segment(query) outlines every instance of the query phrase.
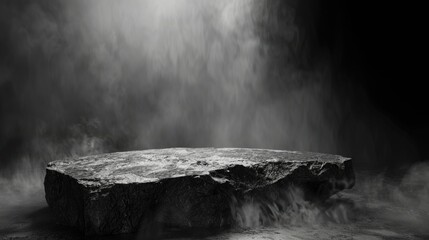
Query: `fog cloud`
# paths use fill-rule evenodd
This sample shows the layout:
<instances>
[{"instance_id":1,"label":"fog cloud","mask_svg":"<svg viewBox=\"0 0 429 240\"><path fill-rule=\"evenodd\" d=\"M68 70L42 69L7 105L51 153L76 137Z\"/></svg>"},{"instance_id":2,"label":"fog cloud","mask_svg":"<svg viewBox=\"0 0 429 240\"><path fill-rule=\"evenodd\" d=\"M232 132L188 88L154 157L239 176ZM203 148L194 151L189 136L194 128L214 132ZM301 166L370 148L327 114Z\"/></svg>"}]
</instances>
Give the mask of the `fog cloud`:
<instances>
[{"instance_id":1,"label":"fog cloud","mask_svg":"<svg viewBox=\"0 0 429 240\"><path fill-rule=\"evenodd\" d=\"M138 149L180 146L251 147L287 149L345 154L356 158L357 165L384 165L396 153L380 153L379 149L388 149L399 144L408 156L412 148L402 134L387 120L378 117L365 102L361 102L358 88L334 87L332 81L332 67L323 59L314 64L303 66L300 59L309 58L305 51L305 29L298 24L295 6L281 1L222 0L218 1L184 0L78 1L37 2L27 1L17 3L10 1L1 4L2 26L5 30L1 40L5 50L0 67L0 144L3 175L11 175L25 158L43 165L48 161L69 156Z\"/></svg>"}]
</instances>

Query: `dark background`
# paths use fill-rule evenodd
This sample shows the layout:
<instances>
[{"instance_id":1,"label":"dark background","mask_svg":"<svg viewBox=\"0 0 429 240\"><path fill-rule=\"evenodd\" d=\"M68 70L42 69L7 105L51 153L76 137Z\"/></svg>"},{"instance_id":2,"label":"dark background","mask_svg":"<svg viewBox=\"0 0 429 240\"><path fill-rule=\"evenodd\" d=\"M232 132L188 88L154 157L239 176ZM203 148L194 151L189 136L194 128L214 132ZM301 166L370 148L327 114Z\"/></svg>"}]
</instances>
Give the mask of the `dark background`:
<instances>
[{"instance_id":1,"label":"dark background","mask_svg":"<svg viewBox=\"0 0 429 240\"><path fill-rule=\"evenodd\" d=\"M348 108L356 112L363 111L369 115L376 113L378 118L382 118L401 132L400 136L404 136L416 150L417 155L409 162L429 159L429 122L424 70L425 66L424 41L422 36L425 30L421 12L424 7L401 2L345 1L302 0L304 1L283 1L296 8L296 23L306 35L306 52L295 59L301 69L310 68L322 59L326 59L333 70L333 86L345 102L352 101ZM35 134L33 121L39 117L44 121L53 114L49 112L49 97L40 95L42 108L32 109L32 104L22 101L26 94L32 94L21 90L20 86L32 87L24 80L19 80L0 85L0 165L7 166L31 148L29 141ZM30 74L37 73L37 63L30 64L17 53L19 51L10 33L14 29L9 17L21 14L20 10L25 8L31 1L4 1L2 6L7 14L0 15L0 28L4 34L0 34L0 65L6 74L11 74L18 79L24 79ZM110 128L91 128L92 124L85 124L83 132L102 136L105 132L114 135L110 150L125 150L137 148L128 144L131 137L135 137L132 132L116 133ZM75 115L93 116L98 114L93 112L94 106L88 107L78 99L76 103L70 104L71 110L61 116L67 120L57 120L66 124L81 122ZM67 137L76 133L55 124L46 130L51 139L58 142ZM193 142L185 141L188 137L178 135L172 141L168 133L162 142L153 146L194 146ZM339 150L340 154L358 155L360 144L365 144L364 140L355 143L347 143L345 147ZM395 144L386 147L394 155L401 151L401 143ZM44 9L55 18L57 6L45 4ZM64 90L60 86L48 85L46 91ZM149 102L146 108L150 112L153 104ZM370 126L372 122L368 120L368 127L376 128L380 125ZM116 126L114 120L105 126ZM32 96L30 102L40 96ZM389 138L389 133L384 133L385 138ZM142 99L132 99L128 101L139 101ZM43 93L43 89L34 89ZM403 154L408 154L408 150L404 150ZM345 133L344 138L351 137ZM379 161L384 164L387 160Z\"/></svg>"},{"instance_id":2,"label":"dark background","mask_svg":"<svg viewBox=\"0 0 429 240\"><path fill-rule=\"evenodd\" d=\"M427 92L427 80L424 73L427 62L425 56L423 16L422 10L424 6L417 4L406 4L401 1L334 1L318 1L319 8L315 26L319 47L328 51L333 56L332 61L338 72L347 74L350 78L337 78L337 85L344 81L350 81L354 84L360 85L374 107L407 133L418 148L421 159L429 159L429 112ZM313 5L315 1L306 1L308 5Z\"/></svg>"}]
</instances>

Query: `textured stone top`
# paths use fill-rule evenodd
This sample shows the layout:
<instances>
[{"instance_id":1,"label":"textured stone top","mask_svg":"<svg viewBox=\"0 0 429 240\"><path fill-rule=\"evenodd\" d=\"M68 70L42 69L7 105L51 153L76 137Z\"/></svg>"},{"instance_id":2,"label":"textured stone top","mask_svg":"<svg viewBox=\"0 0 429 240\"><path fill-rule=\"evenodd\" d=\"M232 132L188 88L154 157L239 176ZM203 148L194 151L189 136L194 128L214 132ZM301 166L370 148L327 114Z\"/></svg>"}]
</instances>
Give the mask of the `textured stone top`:
<instances>
[{"instance_id":1,"label":"textured stone top","mask_svg":"<svg viewBox=\"0 0 429 240\"><path fill-rule=\"evenodd\" d=\"M54 161L48 164L47 170L53 170L77 179L80 184L91 186L98 186L102 185L155 182L163 179L194 175L197 176L206 175L213 171L227 168L235 165L239 165L247 167L262 164L281 162L294 163L290 166L294 168L302 165L306 165L309 169L323 169L323 164L338 165L341 169L345 161L351 159L342 156L316 153L278 150L258 149L236 148L169 148L167 149L157 149L138 151L120 152L81 157L76 159L70 159ZM313 166L307 166L309 164Z\"/></svg>"}]
</instances>

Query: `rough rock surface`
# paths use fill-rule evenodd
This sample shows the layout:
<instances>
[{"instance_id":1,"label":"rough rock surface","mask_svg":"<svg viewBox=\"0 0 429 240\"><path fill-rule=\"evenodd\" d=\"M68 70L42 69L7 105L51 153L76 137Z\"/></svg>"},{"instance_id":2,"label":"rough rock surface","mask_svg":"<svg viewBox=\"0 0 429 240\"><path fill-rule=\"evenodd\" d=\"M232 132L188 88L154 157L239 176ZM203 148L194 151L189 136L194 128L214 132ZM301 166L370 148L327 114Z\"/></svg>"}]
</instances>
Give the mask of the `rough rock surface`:
<instances>
[{"instance_id":1,"label":"rough rock surface","mask_svg":"<svg viewBox=\"0 0 429 240\"><path fill-rule=\"evenodd\" d=\"M48 164L44 183L47 202L62 224L75 226L87 234L108 234L133 232L144 226L165 226L203 228L214 228L228 226L235 222L231 209L231 203L248 196L263 196L269 192L284 189L291 185L296 185L305 189L309 198L323 199L342 189L352 187L354 183L354 176L350 158L327 154L259 149L227 148L170 148L105 154L55 161Z\"/></svg>"}]
</instances>

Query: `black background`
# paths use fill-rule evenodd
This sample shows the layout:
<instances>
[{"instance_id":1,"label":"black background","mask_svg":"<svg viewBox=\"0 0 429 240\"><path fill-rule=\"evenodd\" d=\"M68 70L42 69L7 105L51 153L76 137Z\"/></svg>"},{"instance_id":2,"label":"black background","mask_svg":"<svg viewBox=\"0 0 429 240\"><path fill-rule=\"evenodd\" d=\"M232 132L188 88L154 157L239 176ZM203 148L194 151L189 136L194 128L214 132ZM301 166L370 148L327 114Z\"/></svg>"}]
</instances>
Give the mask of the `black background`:
<instances>
[{"instance_id":1,"label":"black background","mask_svg":"<svg viewBox=\"0 0 429 240\"><path fill-rule=\"evenodd\" d=\"M424 72L427 62L424 47L424 37L427 27L423 22L422 5L416 4L410 4L400 1L320 1L314 5L314 0L305 3L314 6L320 6L316 20L317 43L321 49L326 49L333 56L332 61L338 72L346 73L350 78L337 78L337 84L343 84L342 81L351 81L355 84L362 86L372 105L379 111L384 114L409 135L418 148L422 158L429 159L429 113L427 89L427 78Z\"/></svg>"},{"instance_id":2,"label":"black background","mask_svg":"<svg viewBox=\"0 0 429 240\"><path fill-rule=\"evenodd\" d=\"M318 56L326 56L334 70L334 83L340 90L348 86L356 89L356 94L365 96L370 105L401 129L411 140L413 145L417 148L420 160L429 159L429 113L425 71L426 62L424 50L425 41L423 37L426 30L422 12L425 8L419 5L401 2L347 1L333 0L329 1L317 0L304 0L300 1L290 1L297 8L297 23L307 31L312 51L310 59L318 59ZM3 84L0 89L0 126L0 155L4 162L17 156L25 147L28 129L32 127L18 124L11 128L3 126L14 118L26 118L32 115L31 111L19 101L17 101L19 92L13 84ZM19 58L14 59L16 49L12 48L13 42L8 34L2 34L0 38L0 63L2 67L14 69L25 77L26 71L26 64L20 63ZM0 28L6 33L12 29L6 16L0 16ZM11 1L7 4L16 4L15 9L20 9L20 5L26 6L29 2L21 1ZM367 102L361 105L366 106Z\"/></svg>"}]
</instances>

